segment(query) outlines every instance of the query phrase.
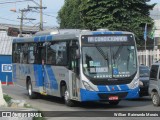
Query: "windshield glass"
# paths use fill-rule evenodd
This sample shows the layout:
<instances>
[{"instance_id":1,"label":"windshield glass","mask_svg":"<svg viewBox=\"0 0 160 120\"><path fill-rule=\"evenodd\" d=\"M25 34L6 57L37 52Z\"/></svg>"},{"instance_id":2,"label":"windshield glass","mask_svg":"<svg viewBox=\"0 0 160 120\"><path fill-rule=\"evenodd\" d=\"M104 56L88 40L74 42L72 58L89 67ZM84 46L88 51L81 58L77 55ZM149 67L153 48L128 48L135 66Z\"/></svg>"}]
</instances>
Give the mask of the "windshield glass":
<instances>
[{"instance_id":1,"label":"windshield glass","mask_svg":"<svg viewBox=\"0 0 160 120\"><path fill-rule=\"evenodd\" d=\"M93 46L95 47L89 46L91 47L82 47L83 61L83 68L84 74L90 77L95 78L118 78L129 77L135 73L137 69L137 64L136 59L137 59L136 55L135 48L134 46L107 46L103 47L99 46Z\"/></svg>"},{"instance_id":2,"label":"windshield glass","mask_svg":"<svg viewBox=\"0 0 160 120\"><path fill-rule=\"evenodd\" d=\"M149 72L150 72L148 67L140 67L139 71L140 69L139 73L140 71L140 77L149 77Z\"/></svg>"}]
</instances>

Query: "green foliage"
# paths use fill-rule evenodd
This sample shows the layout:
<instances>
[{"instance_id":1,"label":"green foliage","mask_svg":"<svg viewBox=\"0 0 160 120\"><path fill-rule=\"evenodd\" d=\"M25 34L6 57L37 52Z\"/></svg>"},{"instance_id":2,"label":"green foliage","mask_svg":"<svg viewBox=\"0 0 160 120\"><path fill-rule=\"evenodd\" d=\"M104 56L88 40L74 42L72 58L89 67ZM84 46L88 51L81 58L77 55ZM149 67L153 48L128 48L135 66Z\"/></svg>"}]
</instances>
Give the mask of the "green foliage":
<instances>
[{"instance_id":1,"label":"green foliage","mask_svg":"<svg viewBox=\"0 0 160 120\"><path fill-rule=\"evenodd\" d=\"M82 23L81 21L79 9L78 9L80 4L80 0L65 0L64 6L62 7L58 13L58 17L57 18L60 25L60 28L73 28L71 29L76 28L82 28Z\"/></svg>"},{"instance_id":2,"label":"green foliage","mask_svg":"<svg viewBox=\"0 0 160 120\"><path fill-rule=\"evenodd\" d=\"M60 28L84 28L88 29L95 30L98 28L108 28L109 30L124 31L129 31L134 33L138 44L142 44L144 41L143 34L145 26L145 23L152 27L153 21L149 16L149 10L152 10L155 5L155 4L150 5L146 3L151 0L65 0L65 4L64 5L61 9L58 14L58 19L60 26Z\"/></svg>"},{"instance_id":3,"label":"green foliage","mask_svg":"<svg viewBox=\"0 0 160 120\"><path fill-rule=\"evenodd\" d=\"M136 36L137 41L140 45L141 44L140 41L144 42L143 41L143 35L145 23L150 24L150 25L154 23L153 22L151 18L149 16L149 10L153 9L153 8L155 4L151 5L147 4L146 1L148 0L81 0L81 3L80 10L82 14L82 19L86 28L88 28L92 30L94 30L98 28L108 28L109 30L113 30L128 31L133 32Z\"/></svg>"},{"instance_id":4,"label":"green foliage","mask_svg":"<svg viewBox=\"0 0 160 120\"><path fill-rule=\"evenodd\" d=\"M9 103L12 98L8 95L6 94L4 94L3 97L6 102Z\"/></svg>"}]
</instances>

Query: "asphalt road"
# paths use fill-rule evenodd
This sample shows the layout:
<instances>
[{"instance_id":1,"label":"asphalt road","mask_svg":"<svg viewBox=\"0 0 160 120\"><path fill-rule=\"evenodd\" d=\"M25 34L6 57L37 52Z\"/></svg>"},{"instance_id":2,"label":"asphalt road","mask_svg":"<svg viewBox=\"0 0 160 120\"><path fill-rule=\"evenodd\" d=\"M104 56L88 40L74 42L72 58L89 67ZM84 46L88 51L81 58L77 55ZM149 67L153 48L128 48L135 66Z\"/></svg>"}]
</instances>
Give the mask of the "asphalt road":
<instances>
[{"instance_id":1,"label":"asphalt road","mask_svg":"<svg viewBox=\"0 0 160 120\"><path fill-rule=\"evenodd\" d=\"M152 104L150 97L144 97L134 100L124 100L119 103L119 105L115 106L111 106L110 104L103 102L93 102L81 103L77 103L75 107L69 107L65 106L63 100L62 100L59 98L54 97L50 96L41 96L37 99L29 99L27 95L27 91L23 88L16 85L11 85L13 86L3 86L3 92L9 95L13 98L15 99L24 100L35 108L42 111L95 111L91 115L95 116L96 113L97 112L97 114L101 113L99 112L96 111L102 111L105 115L105 111L118 111L118 113L122 111L160 111L160 107L154 107ZM129 120L141 120L146 119L159 120L159 117L117 117L97 117L95 118L99 120L104 119L106 120L107 118L108 120L112 119L117 120L117 119L124 120L124 119ZM92 119L92 120L96 117L84 117L82 116L84 115L77 117L58 117L50 118L48 119L64 120L68 120L83 119L83 118L88 120ZM63 116L63 114L61 115Z\"/></svg>"}]
</instances>

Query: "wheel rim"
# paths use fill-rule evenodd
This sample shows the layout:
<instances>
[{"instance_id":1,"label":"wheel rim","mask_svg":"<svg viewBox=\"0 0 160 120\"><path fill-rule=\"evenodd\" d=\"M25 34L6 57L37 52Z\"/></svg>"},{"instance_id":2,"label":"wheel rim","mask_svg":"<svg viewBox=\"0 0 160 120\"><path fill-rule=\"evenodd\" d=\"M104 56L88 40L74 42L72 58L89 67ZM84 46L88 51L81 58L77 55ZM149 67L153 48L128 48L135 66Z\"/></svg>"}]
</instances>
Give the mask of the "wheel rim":
<instances>
[{"instance_id":1,"label":"wheel rim","mask_svg":"<svg viewBox=\"0 0 160 120\"><path fill-rule=\"evenodd\" d=\"M65 96L64 94L65 101L68 101L69 99L69 92L67 91L65 91Z\"/></svg>"},{"instance_id":2,"label":"wheel rim","mask_svg":"<svg viewBox=\"0 0 160 120\"><path fill-rule=\"evenodd\" d=\"M152 103L156 105L157 103L157 99L156 95L153 95L152 101L154 102Z\"/></svg>"},{"instance_id":3,"label":"wheel rim","mask_svg":"<svg viewBox=\"0 0 160 120\"><path fill-rule=\"evenodd\" d=\"M29 84L28 88L28 92L30 96L32 93L32 89L31 84Z\"/></svg>"}]
</instances>

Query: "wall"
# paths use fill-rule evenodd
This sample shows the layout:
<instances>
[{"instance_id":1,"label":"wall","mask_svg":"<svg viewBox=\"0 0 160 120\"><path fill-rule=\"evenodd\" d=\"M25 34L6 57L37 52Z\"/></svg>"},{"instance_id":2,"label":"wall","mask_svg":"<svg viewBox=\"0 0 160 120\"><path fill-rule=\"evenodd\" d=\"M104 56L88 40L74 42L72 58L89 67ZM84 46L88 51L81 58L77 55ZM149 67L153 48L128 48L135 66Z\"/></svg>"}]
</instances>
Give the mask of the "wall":
<instances>
[{"instance_id":1,"label":"wall","mask_svg":"<svg viewBox=\"0 0 160 120\"><path fill-rule=\"evenodd\" d=\"M11 55L0 55L0 79L2 83L3 84L12 84L12 74L11 69L12 71L11 62L12 58ZM8 82L6 83L6 81L8 78Z\"/></svg>"}]
</instances>

